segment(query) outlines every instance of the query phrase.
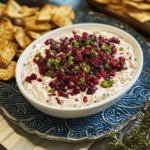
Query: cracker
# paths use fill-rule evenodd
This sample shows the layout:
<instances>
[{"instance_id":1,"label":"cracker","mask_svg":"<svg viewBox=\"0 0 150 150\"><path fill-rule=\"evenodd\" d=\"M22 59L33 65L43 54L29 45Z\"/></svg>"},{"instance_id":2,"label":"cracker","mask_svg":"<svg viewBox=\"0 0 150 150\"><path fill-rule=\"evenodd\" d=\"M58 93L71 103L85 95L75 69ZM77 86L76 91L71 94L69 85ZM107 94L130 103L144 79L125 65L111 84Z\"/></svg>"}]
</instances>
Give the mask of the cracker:
<instances>
[{"instance_id":1,"label":"cracker","mask_svg":"<svg viewBox=\"0 0 150 150\"><path fill-rule=\"evenodd\" d=\"M32 17L27 17L23 19L24 21L25 26L26 30L38 31L49 30L51 27L52 26L48 23L36 23L35 16L30 16Z\"/></svg>"},{"instance_id":2,"label":"cracker","mask_svg":"<svg viewBox=\"0 0 150 150\"><path fill-rule=\"evenodd\" d=\"M7 39L7 44L11 46L12 46L12 47L16 53L17 50L19 45L18 44L11 41L8 41Z\"/></svg>"},{"instance_id":3,"label":"cracker","mask_svg":"<svg viewBox=\"0 0 150 150\"><path fill-rule=\"evenodd\" d=\"M14 41L15 40L14 37L13 31L0 31L0 38L3 38L7 40Z\"/></svg>"},{"instance_id":4,"label":"cracker","mask_svg":"<svg viewBox=\"0 0 150 150\"><path fill-rule=\"evenodd\" d=\"M136 8L142 10L150 10L150 4L142 2L136 3L131 1L127 1L127 0L123 2L124 5L128 5Z\"/></svg>"},{"instance_id":5,"label":"cracker","mask_svg":"<svg viewBox=\"0 0 150 150\"><path fill-rule=\"evenodd\" d=\"M72 25L72 22L70 18L63 16L55 14L52 18L52 21L57 25L60 27L71 25Z\"/></svg>"},{"instance_id":6,"label":"cracker","mask_svg":"<svg viewBox=\"0 0 150 150\"><path fill-rule=\"evenodd\" d=\"M38 31L40 32L28 31L26 33L27 35L34 39L37 39L41 36L51 31L52 30L47 30L49 31Z\"/></svg>"},{"instance_id":7,"label":"cracker","mask_svg":"<svg viewBox=\"0 0 150 150\"><path fill-rule=\"evenodd\" d=\"M0 31L13 31L13 26L10 19L6 18L2 18L0 24Z\"/></svg>"},{"instance_id":8,"label":"cracker","mask_svg":"<svg viewBox=\"0 0 150 150\"><path fill-rule=\"evenodd\" d=\"M20 26L24 26L24 23L22 18L18 18L16 19L12 19L12 23L15 25Z\"/></svg>"},{"instance_id":9,"label":"cracker","mask_svg":"<svg viewBox=\"0 0 150 150\"><path fill-rule=\"evenodd\" d=\"M124 8L124 12L131 17L140 22L143 23L147 21L150 21L150 12L143 11L130 6L128 6Z\"/></svg>"},{"instance_id":10,"label":"cracker","mask_svg":"<svg viewBox=\"0 0 150 150\"><path fill-rule=\"evenodd\" d=\"M6 7L6 5L2 3L0 3L0 18L2 16Z\"/></svg>"},{"instance_id":11,"label":"cracker","mask_svg":"<svg viewBox=\"0 0 150 150\"><path fill-rule=\"evenodd\" d=\"M57 25L52 22L50 22L51 26L51 29L55 29L58 28L58 25Z\"/></svg>"},{"instance_id":12,"label":"cracker","mask_svg":"<svg viewBox=\"0 0 150 150\"><path fill-rule=\"evenodd\" d=\"M70 5L62 5L60 6L59 6L55 13L55 14L63 16L68 16L72 8L72 6Z\"/></svg>"},{"instance_id":13,"label":"cracker","mask_svg":"<svg viewBox=\"0 0 150 150\"><path fill-rule=\"evenodd\" d=\"M68 16L71 20L74 20L75 18L75 14L73 10L71 10Z\"/></svg>"},{"instance_id":14,"label":"cracker","mask_svg":"<svg viewBox=\"0 0 150 150\"><path fill-rule=\"evenodd\" d=\"M100 4L109 4L110 2L110 0L93 0L96 2Z\"/></svg>"},{"instance_id":15,"label":"cracker","mask_svg":"<svg viewBox=\"0 0 150 150\"><path fill-rule=\"evenodd\" d=\"M13 32L15 32L20 29L24 29L22 27L15 25L13 25Z\"/></svg>"},{"instance_id":16,"label":"cracker","mask_svg":"<svg viewBox=\"0 0 150 150\"><path fill-rule=\"evenodd\" d=\"M11 47L13 46L8 45L6 41L7 40L1 39L0 42L0 67L4 67L3 68L7 67L15 55L15 52L13 48Z\"/></svg>"},{"instance_id":17,"label":"cracker","mask_svg":"<svg viewBox=\"0 0 150 150\"><path fill-rule=\"evenodd\" d=\"M15 38L17 42L23 50L24 49L32 42L32 41L30 37L26 35L25 30L26 29L18 28L17 28L15 33L14 34Z\"/></svg>"},{"instance_id":18,"label":"cracker","mask_svg":"<svg viewBox=\"0 0 150 150\"><path fill-rule=\"evenodd\" d=\"M51 5L47 4L43 6L43 7L37 15L36 20L36 21L41 22L50 22L51 19L53 14L54 14L57 8L55 5Z\"/></svg>"},{"instance_id":19,"label":"cracker","mask_svg":"<svg viewBox=\"0 0 150 150\"><path fill-rule=\"evenodd\" d=\"M106 7L117 10L121 10L122 9L122 5L119 5L109 4L105 6L108 6Z\"/></svg>"},{"instance_id":20,"label":"cracker","mask_svg":"<svg viewBox=\"0 0 150 150\"><path fill-rule=\"evenodd\" d=\"M21 55L21 53L16 53L16 56L19 58Z\"/></svg>"},{"instance_id":21,"label":"cracker","mask_svg":"<svg viewBox=\"0 0 150 150\"><path fill-rule=\"evenodd\" d=\"M110 0L112 4L121 4L122 2L122 0Z\"/></svg>"},{"instance_id":22,"label":"cracker","mask_svg":"<svg viewBox=\"0 0 150 150\"><path fill-rule=\"evenodd\" d=\"M21 7L18 3L13 0L8 0L6 7L4 11L4 14L11 18L21 18L29 16L34 15L38 9L37 7L35 8L28 8L27 6L23 6Z\"/></svg>"},{"instance_id":23,"label":"cracker","mask_svg":"<svg viewBox=\"0 0 150 150\"><path fill-rule=\"evenodd\" d=\"M17 50L16 52L16 56L19 58L23 52L25 50Z\"/></svg>"},{"instance_id":24,"label":"cracker","mask_svg":"<svg viewBox=\"0 0 150 150\"><path fill-rule=\"evenodd\" d=\"M12 61L11 62L7 68L0 68L0 80L2 80L6 81L14 77L15 77L15 70L17 63L18 62Z\"/></svg>"}]
</instances>

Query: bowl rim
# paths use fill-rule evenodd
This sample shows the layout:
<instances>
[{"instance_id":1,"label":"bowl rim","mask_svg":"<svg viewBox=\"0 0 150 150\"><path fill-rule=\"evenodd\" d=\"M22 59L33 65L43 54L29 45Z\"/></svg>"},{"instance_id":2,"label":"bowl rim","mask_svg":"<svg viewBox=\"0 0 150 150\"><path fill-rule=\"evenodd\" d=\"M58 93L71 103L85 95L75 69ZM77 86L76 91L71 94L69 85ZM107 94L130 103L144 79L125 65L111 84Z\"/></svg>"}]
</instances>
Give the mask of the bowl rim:
<instances>
[{"instance_id":1,"label":"bowl rim","mask_svg":"<svg viewBox=\"0 0 150 150\"><path fill-rule=\"evenodd\" d=\"M104 105L111 102L117 98L124 94L125 91L129 90L129 87L133 86L134 82L135 83L139 76L142 70L143 64L143 55L141 46L139 44L135 38L131 35L125 31L119 28L109 25L97 23L84 23L80 24L76 24L60 28L54 30L48 33L47 33L39 38L33 42L27 47L26 48L18 60L15 73L15 76L17 84L21 92L26 98L30 103L31 100L31 103L35 103L35 105L39 105L41 107L45 107L45 109L52 109L49 111L57 111L70 112L82 110L86 110L96 108ZM66 29L74 27L75 28L82 28L79 26L83 26L84 24L84 27L88 26L92 26L92 25L96 26L100 26L110 28L117 30L128 36L132 39L139 49L141 60L140 64L137 69L137 73L134 76L134 77L128 85L127 83L127 86L117 93L110 97L104 100L97 103L93 104L89 106L77 108L61 108L49 105L46 104L39 101L35 99L27 93L27 92L24 88L21 82L19 82L19 76L21 76L22 69L19 75L19 73L18 73L20 69L19 66L20 66L20 62L23 66L22 58L24 57L25 51L31 51L32 49L29 50L29 47L32 45L36 45L38 41L39 41L48 35L52 33L57 32L61 30L64 30L64 33ZM47 40L46 38L45 40Z\"/></svg>"}]
</instances>

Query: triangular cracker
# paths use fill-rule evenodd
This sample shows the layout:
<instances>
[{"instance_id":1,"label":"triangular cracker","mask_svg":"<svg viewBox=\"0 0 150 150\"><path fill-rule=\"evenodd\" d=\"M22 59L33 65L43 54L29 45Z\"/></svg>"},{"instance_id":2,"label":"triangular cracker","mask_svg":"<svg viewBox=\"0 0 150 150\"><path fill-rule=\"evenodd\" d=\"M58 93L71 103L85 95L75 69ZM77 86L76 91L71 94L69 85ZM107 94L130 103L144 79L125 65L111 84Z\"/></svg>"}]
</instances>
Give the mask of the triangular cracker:
<instances>
[{"instance_id":1,"label":"triangular cracker","mask_svg":"<svg viewBox=\"0 0 150 150\"><path fill-rule=\"evenodd\" d=\"M58 7L55 13L55 14L63 16L68 16L72 8L72 6L70 5L62 5Z\"/></svg>"},{"instance_id":2,"label":"triangular cracker","mask_svg":"<svg viewBox=\"0 0 150 150\"><path fill-rule=\"evenodd\" d=\"M18 62L12 61L11 62L8 66L7 68L0 68L0 80L2 80L6 81L14 77L15 77L15 71L17 63Z\"/></svg>"},{"instance_id":3,"label":"triangular cracker","mask_svg":"<svg viewBox=\"0 0 150 150\"><path fill-rule=\"evenodd\" d=\"M0 31L0 37L6 39L7 40L14 41L15 39L14 38L13 31Z\"/></svg>"},{"instance_id":4,"label":"triangular cracker","mask_svg":"<svg viewBox=\"0 0 150 150\"><path fill-rule=\"evenodd\" d=\"M15 55L15 52L13 48L11 47L13 46L8 45L6 41L7 40L1 39L0 42L0 67L4 67L3 68L7 67Z\"/></svg>"},{"instance_id":5,"label":"triangular cracker","mask_svg":"<svg viewBox=\"0 0 150 150\"><path fill-rule=\"evenodd\" d=\"M47 4L46 5L45 4L37 15L36 17L36 21L41 22L50 22L51 19L53 14L54 14L57 8L55 5L51 5Z\"/></svg>"},{"instance_id":6,"label":"triangular cracker","mask_svg":"<svg viewBox=\"0 0 150 150\"><path fill-rule=\"evenodd\" d=\"M0 17L3 15L6 5L2 3L0 3Z\"/></svg>"},{"instance_id":7,"label":"triangular cracker","mask_svg":"<svg viewBox=\"0 0 150 150\"><path fill-rule=\"evenodd\" d=\"M70 18L63 16L55 14L52 18L52 22L53 22L60 27L71 25L72 25L72 22Z\"/></svg>"},{"instance_id":8,"label":"triangular cracker","mask_svg":"<svg viewBox=\"0 0 150 150\"><path fill-rule=\"evenodd\" d=\"M26 29L18 28L17 28L15 33L14 34L15 38L17 42L23 50L24 49L32 42L32 41L30 37L26 35L25 30Z\"/></svg>"},{"instance_id":9,"label":"triangular cracker","mask_svg":"<svg viewBox=\"0 0 150 150\"><path fill-rule=\"evenodd\" d=\"M24 21L26 31L27 30L38 31L49 30L51 27L52 26L48 23L36 23L35 16L30 16L32 17L27 17L23 19Z\"/></svg>"},{"instance_id":10,"label":"triangular cracker","mask_svg":"<svg viewBox=\"0 0 150 150\"><path fill-rule=\"evenodd\" d=\"M13 31L13 26L10 20L11 19L6 18L2 18L0 22L0 31Z\"/></svg>"},{"instance_id":11,"label":"triangular cracker","mask_svg":"<svg viewBox=\"0 0 150 150\"><path fill-rule=\"evenodd\" d=\"M68 16L71 20L74 20L75 18L75 14L73 10L71 10Z\"/></svg>"},{"instance_id":12,"label":"triangular cracker","mask_svg":"<svg viewBox=\"0 0 150 150\"><path fill-rule=\"evenodd\" d=\"M38 9L37 7L35 8L28 8L27 6L23 6L21 7L18 3L13 0L8 0L6 7L4 11L4 14L11 18L21 18L29 16L34 15Z\"/></svg>"}]
</instances>

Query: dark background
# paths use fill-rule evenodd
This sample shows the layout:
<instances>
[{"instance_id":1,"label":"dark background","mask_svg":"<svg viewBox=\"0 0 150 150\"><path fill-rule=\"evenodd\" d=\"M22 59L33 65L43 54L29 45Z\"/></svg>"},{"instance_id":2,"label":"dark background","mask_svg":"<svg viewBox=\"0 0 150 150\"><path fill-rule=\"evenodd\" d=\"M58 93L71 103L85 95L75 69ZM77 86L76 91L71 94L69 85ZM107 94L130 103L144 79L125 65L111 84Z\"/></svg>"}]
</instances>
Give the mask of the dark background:
<instances>
[{"instance_id":1,"label":"dark background","mask_svg":"<svg viewBox=\"0 0 150 150\"><path fill-rule=\"evenodd\" d=\"M45 4L50 3L48 4L53 4L58 6L61 5L72 5L72 9L75 11L97 11L91 6L90 6L88 2L86 1L88 0L14 0L17 2L21 5L26 5L30 7L40 7L40 8ZM138 30L135 31L137 31L142 35L143 35L145 39L149 42L150 42L150 34L142 32ZM0 0L1 3L7 3L7 0Z\"/></svg>"}]
</instances>

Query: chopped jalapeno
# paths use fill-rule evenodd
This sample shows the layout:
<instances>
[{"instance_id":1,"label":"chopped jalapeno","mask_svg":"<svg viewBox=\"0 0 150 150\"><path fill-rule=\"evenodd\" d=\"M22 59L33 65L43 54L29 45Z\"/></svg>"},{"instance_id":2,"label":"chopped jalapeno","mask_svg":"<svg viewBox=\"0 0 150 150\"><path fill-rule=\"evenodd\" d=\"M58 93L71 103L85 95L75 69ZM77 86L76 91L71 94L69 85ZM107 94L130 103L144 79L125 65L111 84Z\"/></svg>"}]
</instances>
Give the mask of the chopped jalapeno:
<instances>
[{"instance_id":1,"label":"chopped jalapeno","mask_svg":"<svg viewBox=\"0 0 150 150\"><path fill-rule=\"evenodd\" d=\"M125 48L121 47L119 49L120 51L124 51L122 50Z\"/></svg>"},{"instance_id":2,"label":"chopped jalapeno","mask_svg":"<svg viewBox=\"0 0 150 150\"><path fill-rule=\"evenodd\" d=\"M103 88L107 88L110 87L113 83L114 85L114 80L110 80L112 81L103 81L102 80L101 85Z\"/></svg>"},{"instance_id":3,"label":"chopped jalapeno","mask_svg":"<svg viewBox=\"0 0 150 150\"><path fill-rule=\"evenodd\" d=\"M56 55L57 55L57 52L55 50L51 50L49 53L51 56Z\"/></svg>"},{"instance_id":4,"label":"chopped jalapeno","mask_svg":"<svg viewBox=\"0 0 150 150\"><path fill-rule=\"evenodd\" d=\"M90 66L89 65L85 65L83 68L84 73L88 74L90 71Z\"/></svg>"},{"instance_id":5,"label":"chopped jalapeno","mask_svg":"<svg viewBox=\"0 0 150 150\"><path fill-rule=\"evenodd\" d=\"M84 51L86 49L83 47L81 47L82 51Z\"/></svg>"},{"instance_id":6,"label":"chopped jalapeno","mask_svg":"<svg viewBox=\"0 0 150 150\"><path fill-rule=\"evenodd\" d=\"M46 67L49 68L51 67L51 62L47 62Z\"/></svg>"},{"instance_id":7,"label":"chopped jalapeno","mask_svg":"<svg viewBox=\"0 0 150 150\"><path fill-rule=\"evenodd\" d=\"M60 47L60 44L57 44L58 47Z\"/></svg>"},{"instance_id":8,"label":"chopped jalapeno","mask_svg":"<svg viewBox=\"0 0 150 150\"><path fill-rule=\"evenodd\" d=\"M51 88L48 92L50 93L54 93L55 92L55 88Z\"/></svg>"},{"instance_id":9,"label":"chopped jalapeno","mask_svg":"<svg viewBox=\"0 0 150 150\"><path fill-rule=\"evenodd\" d=\"M94 38L92 37L88 39L90 42L93 42Z\"/></svg>"},{"instance_id":10,"label":"chopped jalapeno","mask_svg":"<svg viewBox=\"0 0 150 150\"><path fill-rule=\"evenodd\" d=\"M93 49L91 50L96 51L97 49L97 47L93 47Z\"/></svg>"},{"instance_id":11,"label":"chopped jalapeno","mask_svg":"<svg viewBox=\"0 0 150 150\"><path fill-rule=\"evenodd\" d=\"M110 48L106 45L104 43L101 47L101 50L108 50Z\"/></svg>"},{"instance_id":12,"label":"chopped jalapeno","mask_svg":"<svg viewBox=\"0 0 150 150\"><path fill-rule=\"evenodd\" d=\"M78 85L80 85L84 83L85 83L86 80L84 76L83 78L80 78L79 81Z\"/></svg>"},{"instance_id":13,"label":"chopped jalapeno","mask_svg":"<svg viewBox=\"0 0 150 150\"><path fill-rule=\"evenodd\" d=\"M92 55L90 56L96 57L98 55L97 52L96 52L92 50L91 50L90 54Z\"/></svg>"},{"instance_id":14,"label":"chopped jalapeno","mask_svg":"<svg viewBox=\"0 0 150 150\"><path fill-rule=\"evenodd\" d=\"M84 67L86 64L87 66L87 62L81 62L80 65Z\"/></svg>"},{"instance_id":15,"label":"chopped jalapeno","mask_svg":"<svg viewBox=\"0 0 150 150\"><path fill-rule=\"evenodd\" d=\"M47 72L45 76L50 77L52 76L53 72L54 71L50 71L48 72Z\"/></svg>"},{"instance_id":16,"label":"chopped jalapeno","mask_svg":"<svg viewBox=\"0 0 150 150\"><path fill-rule=\"evenodd\" d=\"M58 78L54 78L53 82L54 80L56 83L57 79Z\"/></svg>"},{"instance_id":17,"label":"chopped jalapeno","mask_svg":"<svg viewBox=\"0 0 150 150\"><path fill-rule=\"evenodd\" d=\"M108 66L104 69L108 72L112 69L110 68L112 67Z\"/></svg>"},{"instance_id":18,"label":"chopped jalapeno","mask_svg":"<svg viewBox=\"0 0 150 150\"><path fill-rule=\"evenodd\" d=\"M72 41L74 42L74 46L77 47L78 46L78 42L76 40Z\"/></svg>"},{"instance_id":19,"label":"chopped jalapeno","mask_svg":"<svg viewBox=\"0 0 150 150\"><path fill-rule=\"evenodd\" d=\"M35 57L39 57L41 54L41 52L39 52L39 53L35 55Z\"/></svg>"},{"instance_id":20,"label":"chopped jalapeno","mask_svg":"<svg viewBox=\"0 0 150 150\"><path fill-rule=\"evenodd\" d=\"M68 60L68 64L71 65L73 60L73 57L69 56Z\"/></svg>"},{"instance_id":21,"label":"chopped jalapeno","mask_svg":"<svg viewBox=\"0 0 150 150\"><path fill-rule=\"evenodd\" d=\"M55 67L57 71L60 67L60 66L57 62L57 65L55 62Z\"/></svg>"},{"instance_id":22,"label":"chopped jalapeno","mask_svg":"<svg viewBox=\"0 0 150 150\"><path fill-rule=\"evenodd\" d=\"M113 46L114 45L109 45L110 50Z\"/></svg>"},{"instance_id":23,"label":"chopped jalapeno","mask_svg":"<svg viewBox=\"0 0 150 150\"><path fill-rule=\"evenodd\" d=\"M73 54L71 53L73 52L69 51L66 56L71 56Z\"/></svg>"},{"instance_id":24,"label":"chopped jalapeno","mask_svg":"<svg viewBox=\"0 0 150 150\"><path fill-rule=\"evenodd\" d=\"M89 45L91 43L88 41L83 44L85 45Z\"/></svg>"},{"instance_id":25,"label":"chopped jalapeno","mask_svg":"<svg viewBox=\"0 0 150 150\"><path fill-rule=\"evenodd\" d=\"M75 66L74 70L76 71L80 71L80 67L79 66Z\"/></svg>"},{"instance_id":26,"label":"chopped jalapeno","mask_svg":"<svg viewBox=\"0 0 150 150\"><path fill-rule=\"evenodd\" d=\"M61 58L59 57L58 56L55 60L55 63L60 63L61 62Z\"/></svg>"},{"instance_id":27,"label":"chopped jalapeno","mask_svg":"<svg viewBox=\"0 0 150 150\"><path fill-rule=\"evenodd\" d=\"M110 60L108 58L106 61L108 65L110 64Z\"/></svg>"},{"instance_id":28,"label":"chopped jalapeno","mask_svg":"<svg viewBox=\"0 0 150 150\"><path fill-rule=\"evenodd\" d=\"M73 47L71 45L67 45L68 48Z\"/></svg>"},{"instance_id":29,"label":"chopped jalapeno","mask_svg":"<svg viewBox=\"0 0 150 150\"><path fill-rule=\"evenodd\" d=\"M123 70L128 70L128 67L123 67Z\"/></svg>"},{"instance_id":30,"label":"chopped jalapeno","mask_svg":"<svg viewBox=\"0 0 150 150\"><path fill-rule=\"evenodd\" d=\"M61 69L66 70L67 70L67 67L65 66L60 66Z\"/></svg>"}]
</instances>

